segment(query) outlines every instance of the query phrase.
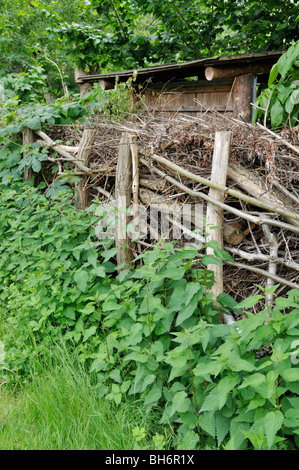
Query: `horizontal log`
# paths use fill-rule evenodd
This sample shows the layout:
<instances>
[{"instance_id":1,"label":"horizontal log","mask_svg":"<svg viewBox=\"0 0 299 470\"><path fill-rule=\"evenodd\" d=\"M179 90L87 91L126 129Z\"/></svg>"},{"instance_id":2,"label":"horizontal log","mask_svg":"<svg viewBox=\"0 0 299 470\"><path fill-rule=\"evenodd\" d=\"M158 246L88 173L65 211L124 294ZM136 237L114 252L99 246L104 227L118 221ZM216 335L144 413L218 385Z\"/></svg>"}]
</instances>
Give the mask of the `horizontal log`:
<instances>
[{"instance_id":1,"label":"horizontal log","mask_svg":"<svg viewBox=\"0 0 299 470\"><path fill-rule=\"evenodd\" d=\"M71 146L60 144L58 145L57 143L57 145L60 149L65 151L69 153L76 154L79 150L79 146ZM43 140L37 140L37 143L43 148L48 147L48 144Z\"/></svg>"},{"instance_id":2,"label":"horizontal log","mask_svg":"<svg viewBox=\"0 0 299 470\"><path fill-rule=\"evenodd\" d=\"M115 84L116 83L105 80L100 80L100 86L103 91L107 90L114 89L115 85Z\"/></svg>"},{"instance_id":3,"label":"horizontal log","mask_svg":"<svg viewBox=\"0 0 299 470\"><path fill-rule=\"evenodd\" d=\"M267 61L260 63L253 63L255 64L247 63L233 66L211 67L207 67L205 70L205 75L206 79L210 81L213 80L231 78L252 73L257 74L269 73L273 65L273 61Z\"/></svg>"}]
</instances>

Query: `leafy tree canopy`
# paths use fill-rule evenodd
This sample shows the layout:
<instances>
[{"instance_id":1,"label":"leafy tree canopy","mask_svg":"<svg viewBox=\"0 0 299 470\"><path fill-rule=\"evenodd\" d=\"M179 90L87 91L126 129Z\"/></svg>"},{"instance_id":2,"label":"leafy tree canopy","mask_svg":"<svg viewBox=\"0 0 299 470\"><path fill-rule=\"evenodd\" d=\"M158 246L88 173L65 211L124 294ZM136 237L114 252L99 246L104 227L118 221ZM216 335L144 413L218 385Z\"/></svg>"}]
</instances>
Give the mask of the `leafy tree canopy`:
<instances>
[{"instance_id":1,"label":"leafy tree canopy","mask_svg":"<svg viewBox=\"0 0 299 470\"><path fill-rule=\"evenodd\" d=\"M215 55L286 49L294 41L299 40L298 9L294 0L267 0L255 1L241 0L237 2L230 0L166 0L162 2L158 0L66 0L62 2L55 0L0 0L1 15L0 20L0 77L12 73L25 73L33 67L42 66L45 70L48 78L47 83L55 90L60 88L59 69L71 87L73 83L73 69L75 64L87 70L100 68L102 71L141 67L152 64L195 59Z\"/></svg>"}]
</instances>

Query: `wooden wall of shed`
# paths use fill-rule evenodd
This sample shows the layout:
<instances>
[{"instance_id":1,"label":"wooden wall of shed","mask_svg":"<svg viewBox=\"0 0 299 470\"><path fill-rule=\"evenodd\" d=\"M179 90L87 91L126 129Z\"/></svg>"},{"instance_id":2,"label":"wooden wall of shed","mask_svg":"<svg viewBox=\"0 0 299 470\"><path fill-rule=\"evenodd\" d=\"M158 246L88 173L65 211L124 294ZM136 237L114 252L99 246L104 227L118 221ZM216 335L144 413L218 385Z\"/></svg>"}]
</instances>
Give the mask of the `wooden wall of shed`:
<instances>
[{"instance_id":1,"label":"wooden wall of shed","mask_svg":"<svg viewBox=\"0 0 299 470\"><path fill-rule=\"evenodd\" d=\"M216 82L210 83L206 82L190 82L183 83L178 83L163 85L148 85L144 92L145 105L150 112L163 113L163 117L170 117L175 113L182 113L195 117L212 108L220 113L225 112L231 115L233 111L232 89L233 81L225 82Z\"/></svg>"}]
</instances>

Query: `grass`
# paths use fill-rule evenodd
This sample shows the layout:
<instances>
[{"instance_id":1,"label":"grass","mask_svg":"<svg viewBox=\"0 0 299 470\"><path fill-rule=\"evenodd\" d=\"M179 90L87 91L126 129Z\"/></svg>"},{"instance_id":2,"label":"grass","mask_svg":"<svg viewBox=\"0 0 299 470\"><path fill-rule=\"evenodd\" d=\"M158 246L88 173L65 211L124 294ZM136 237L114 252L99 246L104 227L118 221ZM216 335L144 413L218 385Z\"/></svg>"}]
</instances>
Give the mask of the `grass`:
<instances>
[{"instance_id":1,"label":"grass","mask_svg":"<svg viewBox=\"0 0 299 470\"><path fill-rule=\"evenodd\" d=\"M31 380L26 382L16 391L4 385L0 388L0 450L131 450L136 448L136 439L132 430L137 427L148 429L152 428L152 418L146 415L136 402L126 402L118 407L98 397L97 390L91 384L89 376L77 360L69 356L64 350L60 350L59 363L56 357L51 366L46 368L42 373L35 371ZM143 442L145 446L150 445L150 437L146 436Z\"/></svg>"}]
</instances>

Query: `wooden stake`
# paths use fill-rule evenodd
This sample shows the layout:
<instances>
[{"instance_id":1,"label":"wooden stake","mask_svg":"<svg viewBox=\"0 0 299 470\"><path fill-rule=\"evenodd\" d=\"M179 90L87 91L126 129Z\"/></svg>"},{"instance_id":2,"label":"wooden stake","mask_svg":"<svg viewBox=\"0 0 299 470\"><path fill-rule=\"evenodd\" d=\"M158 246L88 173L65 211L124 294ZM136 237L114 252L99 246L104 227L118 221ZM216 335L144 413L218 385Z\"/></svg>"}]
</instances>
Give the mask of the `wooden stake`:
<instances>
[{"instance_id":1,"label":"wooden stake","mask_svg":"<svg viewBox=\"0 0 299 470\"><path fill-rule=\"evenodd\" d=\"M129 136L130 144L132 159L132 183L133 205L133 213L134 225L136 233L134 234L134 238L139 238L140 236L139 210L139 163L138 146L136 143L136 136L131 134ZM141 247L137 242L137 248L139 253L143 252L142 251Z\"/></svg>"},{"instance_id":2,"label":"wooden stake","mask_svg":"<svg viewBox=\"0 0 299 470\"><path fill-rule=\"evenodd\" d=\"M253 93L254 79L254 74L248 74L246 75L241 75L237 77L234 82L233 91L233 118L240 119L246 122L251 122L251 111L252 107L251 105Z\"/></svg>"},{"instance_id":3,"label":"wooden stake","mask_svg":"<svg viewBox=\"0 0 299 470\"><path fill-rule=\"evenodd\" d=\"M263 225L263 230L266 237L268 239L269 245L270 257L269 266L268 270L271 275L276 276L277 268L277 264L276 260L278 256L278 242L276 236L272 233L267 225ZM269 310L269 316L271 316L270 311L274 301L274 294L270 292L266 291L266 306ZM266 284L266 289L269 289L274 286L275 282L274 280L268 277Z\"/></svg>"},{"instance_id":4,"label":"wooden stake","mask_svg":"<svg viewBox=\"0 0 299 470\"><path fill-rule=\"evenodd\" d=\"M34 134L33 130L27 127L24 127L22 133L22 141L23 147L27 147L28 146L35 141ZM26 182L28 182L32 179L33 173L32 169L30 168L26 168L25 166L24 171L24 178ZM24 151L23 154L23 158L25 158L28 152Z\"/></svg>"},{"instance_id":5,"label":"wooden stake","mask_svg":"<svg viewBox=\"0 0 299 470\"><path fill-rule=\"evenodd\" d=\"M130 139L128 133L123 133L120 141L115 183L115 192L117 208L117 216L115 240L117 251L117 262L118 266L124 263L124 268L129 268L131 264L131 254L129 250L129 239L127 231L127 226L129 222L128 209L131 203L132 183L132 163Z\"/></svg>"},{"instance_id":6,"label":"wooden stake","mask_svg":"<svg viewBox=\"0 0 299 470\"><path fill-rule=\"evenodd\" d=\"M91 156L96 132L95 129L88 128L83 130L83 135L80 142L78 154L77 158L87 167L89 165L89 161ZM88 177L83 177L77 185L77 189L78 193L77 198L76 205L78 209L85 209L88 205L88 194L89 192L87 186L88 181Z\"/></svg>"},{"instance_id":7,"label":"wooden stake","mask_svg":"<svg viewBox=\"0 0 299 470\"><path fill-rule=\"evenodd\" d=\"M216 132L212 166L211 181L214 181L224 186L226 185L226 181L228 164L232 135L232 131L223 131L221 132ZM211 203L207 203L206 223L207 241L215 240L218 244L220 249L223 249L223 210ZM208 265L208 269L214 272L215 282L212 288L212 291L214 299L223 292L223 266L216 265ZM214 189L212 187L209 192L210 197L223 203L224 201L225 194ZM212 248L207 247L206 254L215 254ZM224 318L222 313L219 313L220 321L223 322ZM212 230L211 227L217 227Z\"/></svg>"}]
</instances>

